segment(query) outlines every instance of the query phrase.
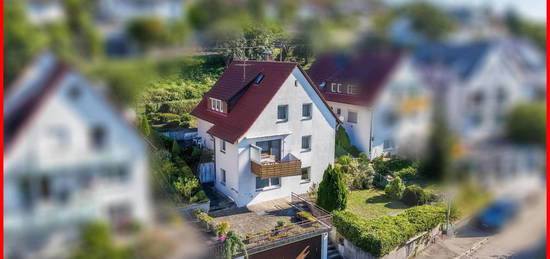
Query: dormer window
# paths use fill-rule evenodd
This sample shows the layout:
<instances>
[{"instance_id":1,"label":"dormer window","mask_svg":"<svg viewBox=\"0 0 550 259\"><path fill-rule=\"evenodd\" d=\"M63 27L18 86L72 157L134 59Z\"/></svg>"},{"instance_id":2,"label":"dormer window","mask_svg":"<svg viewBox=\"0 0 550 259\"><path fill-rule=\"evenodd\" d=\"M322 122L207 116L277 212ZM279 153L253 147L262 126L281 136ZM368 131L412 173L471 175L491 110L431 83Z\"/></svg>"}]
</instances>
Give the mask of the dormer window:
<instances>
[{"instance_id":1,"label":"dormer window","mask_svg":"<svg viewBox=\"0 0 550 259\"><path fill-rule=\"evenodd\" d=\"M211 110L220 112L224 112L223 104L221 100L213 98L210 98L211 102Z\"/></svg>"},{"instance_id":2,"label":"dormer window","mask_svg":"<svg viewBox=\"0 0 550 259\"><path fill-rule=\"evenodd\" d=\"M347 93L351 95L357 95L359 92L359 88L355 85L350 84L347 89Z\"/></svg>"},{"instance_id":3,"label":"dormer window","mask_svg":"<svg viewBox=\"0 0 550 259\"><path fill-rule=\"evenodd\" d=\"M326 86L326 82L322 82L318 85L322 88L324 88Z\"/></svg>"},{"instance_id":4,"label":"dormer window","mask_svg":"<svg viewBox=\"0 0 550 259\"><path fill-rule=\"evenodd\" d=\"M257 77L254 82L256 83L254 84L259 84L263 79L265 77L264 75L260 73Z\"/></svg>"}]
</instances>

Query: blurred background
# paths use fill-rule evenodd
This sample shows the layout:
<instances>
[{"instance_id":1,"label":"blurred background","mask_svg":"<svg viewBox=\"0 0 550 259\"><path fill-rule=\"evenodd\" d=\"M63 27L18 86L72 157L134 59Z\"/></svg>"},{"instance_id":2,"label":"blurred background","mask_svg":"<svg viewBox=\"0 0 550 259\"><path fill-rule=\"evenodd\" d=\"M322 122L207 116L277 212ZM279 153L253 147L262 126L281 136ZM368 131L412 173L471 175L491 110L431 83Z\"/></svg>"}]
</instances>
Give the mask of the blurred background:
<instances>
[{"instance_id":1,"label":"blurred background","mask_svg":"<svg viewBox=\"0 0 550 259\"><path fill-rule=\"evenodd\" d=\"M337 144L337 156L356 156L362 151L376 165L395 157L418 162L418 177L441 187L442 196L471 206L468 215L488 213L503 200L517 205L519 222L511 227L502 222L503 233L478 254L481 258L496 255L544 256L545 213L546 67L546 1L521 1L289 0L4 0L5 29L5 98L4 215L5 256L11 258L200 258L204 241L192 227L178 216L177 208L213 199L198 173L201 163L212 160L212 154L196 145L196 121L190 113L232 60L261 60L298 62L321 90L341 93L332 85L350 81L368 90L374 79L378 89L393 89L389 81L408 86L370 103L381 103L380 120L375 123L386 134L365 140L361 132L353 131L354 120L351 113L340 113L339 101L326 94L334 111L340 116L351 144ZM532 239L510 247L507 237L530 232ZM396 173L377 170L376 174L390 181ZM373 75L383 75L397 80L380 80ZM478 239L461 240L458 235L454 242L474 242ZM469 233L469 237L493 236ZM457 231L476 231L456 226Z\"/></svg>"}]
</instances>

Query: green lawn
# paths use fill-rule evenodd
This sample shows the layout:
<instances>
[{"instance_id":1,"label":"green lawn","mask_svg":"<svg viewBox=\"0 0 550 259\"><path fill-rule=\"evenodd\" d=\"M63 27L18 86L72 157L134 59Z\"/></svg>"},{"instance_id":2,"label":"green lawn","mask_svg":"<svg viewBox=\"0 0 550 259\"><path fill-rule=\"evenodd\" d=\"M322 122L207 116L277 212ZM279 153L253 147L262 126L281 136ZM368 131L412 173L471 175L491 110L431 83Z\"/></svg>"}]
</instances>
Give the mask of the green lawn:
<instances>
[{"instance_id":1,"label":"green lawn","mask_svg":"<svg viewBox=\"0 0 550 259\"><path fill-rule=\"evenodd\" d=\"M347 210L361 217L368 218L374 218L387 215L393 215L397 214L407 208L408 206L399 201L393 201L386 197L383 191L374 189L368 190L362 190L352 191L349 198L347 205Z\"/></svg>"}]
</instances>

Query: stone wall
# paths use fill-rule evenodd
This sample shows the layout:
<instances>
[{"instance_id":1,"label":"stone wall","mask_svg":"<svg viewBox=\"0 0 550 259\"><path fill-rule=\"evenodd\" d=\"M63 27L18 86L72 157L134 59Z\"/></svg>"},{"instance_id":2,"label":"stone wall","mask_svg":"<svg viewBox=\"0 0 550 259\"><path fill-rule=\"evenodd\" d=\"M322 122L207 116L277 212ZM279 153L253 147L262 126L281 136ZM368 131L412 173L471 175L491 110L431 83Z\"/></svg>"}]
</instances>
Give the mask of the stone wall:
<instances>
[{"instance_id":1,"label":"stone wall","mask_svg":"<svg viewBox=\"0 0 550 259\"><path fill-rule=\"evenodd\" d=\"M184 206L179 207L177 208L180 213L181 214L185 216L191 216L193 215L193 211L198 208L207 213L209 212L210 206L210 202L208 199L208 201L201 203L192 204Z\"/></svg>"}]
</instances>

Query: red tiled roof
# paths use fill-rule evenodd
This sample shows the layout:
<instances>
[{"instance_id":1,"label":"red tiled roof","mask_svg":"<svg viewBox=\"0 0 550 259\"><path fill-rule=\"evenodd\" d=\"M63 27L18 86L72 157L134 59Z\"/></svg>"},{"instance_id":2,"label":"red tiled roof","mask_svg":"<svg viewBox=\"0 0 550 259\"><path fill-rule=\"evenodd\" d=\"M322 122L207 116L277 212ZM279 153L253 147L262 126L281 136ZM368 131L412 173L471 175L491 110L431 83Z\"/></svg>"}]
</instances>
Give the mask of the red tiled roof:
<instances>
[{"instance_id":1,"label":"red tiled roof","mask_svg":"<svg viewBox=\"0 0 550 259\"><path fill-rule=\"evenodd\" d=\"M228 67L210 91L206 93L201 101L190 114L214 124L208 131L208 133L224 140L234 143L240 139L252 125L288 77L292 72L294 68L299 67L297 63L291 62L257 61L234 61ZM208 110L207 101L209 97L218 98L227 101L231 100L235 103L226 114L219 113ZM263 80L258 84L252 83L261 72L264 76ZM237 100L231 99L242 90L244 91ZM306 73L302 71L312 86L313 82L309 78ZM318 89L314 87L317 92L323 101L325 101Z\"/></svg>"},{"instance_id":2,"label":"red tiled roof","mask_svg":"<svg viewBox=\"0 0 550 259\"><path fill-rule=\"evenodd\" d=\"M377 95L384 86L389 75L393 72L401 57L401 53L397 51L364 51L356 57L352 57L342 54L329 54L319 57L308 72L318 88L321 81L327 84L320 89L326 100L336 102L358 105L370 105L375 99ZM331 93L330 83L353 84L357 85L361 89L358 95L351 95L343 93Z\"/></svg>"}]
</instances>

